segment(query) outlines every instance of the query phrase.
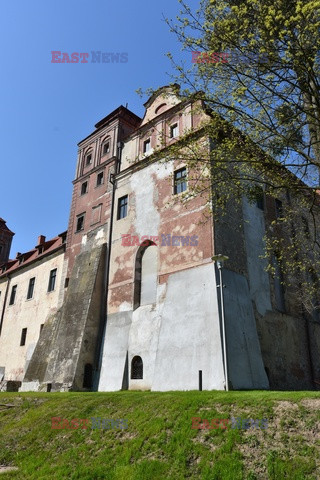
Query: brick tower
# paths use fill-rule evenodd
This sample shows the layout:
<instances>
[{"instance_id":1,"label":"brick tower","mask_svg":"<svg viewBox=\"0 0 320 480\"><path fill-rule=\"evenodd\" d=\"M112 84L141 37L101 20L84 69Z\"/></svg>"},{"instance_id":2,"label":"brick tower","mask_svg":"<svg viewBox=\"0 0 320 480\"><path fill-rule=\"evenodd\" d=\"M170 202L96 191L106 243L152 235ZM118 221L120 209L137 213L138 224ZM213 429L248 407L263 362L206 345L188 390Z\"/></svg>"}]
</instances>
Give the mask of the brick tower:
<instances>
[{"instance_id":1,"label":"brick tower","mask_svg":"<svg viewBox=\"0 0 320 480\"><path fill-rule=\"evenodd\" d=\"M1 218L0 219L0 265L5 263L8 261L9 257L12 239L14 235L14 234L6 225L6 221Z\"/></svg>"}]
</instances>

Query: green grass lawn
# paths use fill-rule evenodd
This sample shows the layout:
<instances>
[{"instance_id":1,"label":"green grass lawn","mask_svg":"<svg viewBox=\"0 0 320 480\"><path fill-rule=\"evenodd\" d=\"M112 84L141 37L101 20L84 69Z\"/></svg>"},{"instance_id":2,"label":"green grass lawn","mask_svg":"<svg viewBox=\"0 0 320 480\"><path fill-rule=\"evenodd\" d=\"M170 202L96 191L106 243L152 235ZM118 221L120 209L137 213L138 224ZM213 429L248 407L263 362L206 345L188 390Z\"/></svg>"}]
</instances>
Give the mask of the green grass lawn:
<instances>
[{"instance_id":1,"label":"green grass lawn","mask_svg":"<svg viewBox=\"0 0 320 480\"><path fill-rule=\"evenodd\" d=\"M222 480L260 479L289 480L320 479L320 392L278 392L256 391L234 392L193 392L159 393L143 392L91 393L0 393L0 466L16 466L19 470L2 473L0 478L35 479L102 479L117 480L198 479ZM198 417L209 422L214 418L229 419L233 416L245 419L268 419L267 429L233 429L229 424L226 429L192 429L192 417ZM91 416L106 419L127 419L128 429L92 429ZM88 428L70 429L51 429L52 417L60 417L69 421L73 419L89 419ZM14 405L8 409L4 404Z\"/></svg>"}]
</instances>

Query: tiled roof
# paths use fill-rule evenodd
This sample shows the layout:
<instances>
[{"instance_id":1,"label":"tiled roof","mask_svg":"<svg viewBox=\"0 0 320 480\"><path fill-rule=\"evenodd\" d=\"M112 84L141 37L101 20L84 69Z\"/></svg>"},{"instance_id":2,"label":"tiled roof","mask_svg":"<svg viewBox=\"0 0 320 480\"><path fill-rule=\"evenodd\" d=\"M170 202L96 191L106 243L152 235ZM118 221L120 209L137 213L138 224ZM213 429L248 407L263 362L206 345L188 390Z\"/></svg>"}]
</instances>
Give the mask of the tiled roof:
<instances>
[{"instance_id":1,"label":"tiled roof","mask_svg":"<svg viewBox=\"0 0 320 480\"><path fill-rule=\"evenodd\" d=\"M5 264L0 267L0 278L14 272L19 269L35 261L40 259L65 246L67 231L66 231L51 239L45 242L45 237L43 237L43 241L37 245L31 250L24 253L17 252L16 259L11 259Z\"/></svg>"}]
</instances>

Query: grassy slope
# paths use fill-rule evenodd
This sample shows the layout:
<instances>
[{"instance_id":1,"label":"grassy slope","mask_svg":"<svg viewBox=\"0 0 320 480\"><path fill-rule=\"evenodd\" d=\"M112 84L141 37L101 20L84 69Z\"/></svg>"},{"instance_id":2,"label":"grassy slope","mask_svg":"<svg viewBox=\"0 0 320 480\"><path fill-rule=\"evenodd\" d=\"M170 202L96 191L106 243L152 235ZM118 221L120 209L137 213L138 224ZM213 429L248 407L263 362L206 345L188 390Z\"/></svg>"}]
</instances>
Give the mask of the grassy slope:
<instances>
[{"instance_id":1,"label":"grassy slope","mask_svg":"<svg viewBox=\"0 0 320 480\"><path fill-rule=\"evenodd\" d=\"M0 407L0 465L11 465L19 467L19 471L1 474L1 478L34 479L123 479L127 480L188 479L275 479L320 479L320 393L310 392L279 392L252 391L248 392L176 392L160 393L144 392L94 393L64 393L26 394L0 393L0 404L16 404L13 408ZM191 419L194 415L205 419L238 417L247 418L267 418L270 426L265 430L241 430L233 429L199 430L191 429ZM70 419L95 417L119 419L128 418L128 428L124 430L92 430L90 420L88 429L70 430L52 430L51 418L56 416Z\"/></svg>"}]
</instances>

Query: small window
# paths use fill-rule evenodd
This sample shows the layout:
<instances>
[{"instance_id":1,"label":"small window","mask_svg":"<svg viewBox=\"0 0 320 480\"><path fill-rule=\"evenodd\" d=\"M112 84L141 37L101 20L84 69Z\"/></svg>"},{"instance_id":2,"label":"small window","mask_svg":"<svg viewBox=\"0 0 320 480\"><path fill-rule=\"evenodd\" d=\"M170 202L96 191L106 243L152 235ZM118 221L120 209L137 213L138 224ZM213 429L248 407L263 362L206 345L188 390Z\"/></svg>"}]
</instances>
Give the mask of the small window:
<instances>
[{"instance_id":1,"label":"small window","mask_svg":"<svg viewBox=\"0 0 320 480\"><path fill-rule=\"evenodd\" d=\"M88 191L88 183L86 180L83 184L82 182L81 189L81 195L83 195L87 193Z\"/></svg>"},{"instance_id":2,"label":"small window","mask_svg":"<svg viewBox=\"0 0 320 480\"><path fill-rule=\"evenodd\" d=\"M143 151L144 153L148 153L151 149L151 140L149 139L145 141L144 142L143 147Z\"/></svg>"},{"instance_id":3,"label":"small window","mask_svg":"<svg viewBox=\"0 0 320 480\"><path fill-rule=\"evenodd\" d=\"M69 277L66 277L65 279L64 288L67 288L69 284Z\"/></svg>"},{"instance_id":4,"label":"small window","mask_svg":"<svg viewBox=\"0 0 320 480\"><path fill-rule=\"evenodd\" d=\"M86 158L85 162L87 166L88 165L91 164L92 160L92 155L91 153L87 155L86 154Z\"/></svg>"},{"instance_id":5,"label":"small window","mask_svg":"<svg viewBox=\"0 0 320 480\"><path fill-rule=\"evenodd\" d=\"M97 174L97 181L96 185L99 186L103 184L104 180L104 172L101 172Z\"/></svg>"},{"instance_id":6,"label":"small window","mask_svg":"<svg viewBox=\"0 0 320 480\"><path fill-rule=\"evenodd\" d=\"M86 388L91 389L93 385L93 368L91 364L86 364L84 368L83 389L84 388Z\"/></svg>"},{"instance_id":7,"label":"small window","mask_svg":"<svg viewBox=\"0 0 320 480\"><path fill-rule=\"evenodd\" d=\"M78 232L84 229L84 214L80 215L77 218L76 232Z\"/></svg>"},{"instance_id":8,"label":"small window","mask_svg":"<svg viewBox=\"0 0 320 480\"><path fill-rule=\"evenodd\" d=\"M41 334L44 324L41 324L40 327L40 334Z\"/></svg>"},{"instance_id":9,"label":"small window","mask_svg":"<svg viewBox=\"0 0 320 480\"><path fill-rule=\"evenodd\" d=\"M49 278L48 291L49 292L53 291L55 288L56 277L57 269L52 269L54 270L51 270Z\"/></svg>"},{"instance_id":10,"label":"small window","mask_svg":"<svg viewBox=\"0 0 320 480\"><path fill-rule=\"evenodd\" d=\"M24 346L26 342L27 330L27 328L23 328L21 333L20 346Z\"/></svg>"},{"instance_id":11,"label":"small window","mask_svg":"<svg viewBox=\"0 0 320 480\"><path fill-rule=\"evenodd\" d=\"M183 192L187 189L186 174L186 169L185 167L183 168L178 170L174 172L174 194L178 194Z\"/></svg>"},{"instance_id":12,"label":"small window","mask_svg":"<svg viewBox=\"0 0 320 480\"><path fill-rule=\"evenodd\" d=\"M30 279L29 282L28 290L27 295L27 299L31 299L33 297L35 281L35 277L34 277Z\"/></svg>"},{"instance_id":13,"label":"small window","mask_svg":"<svg viewBox=\"0 0 320 480\"><path fill-rule=\"evenodd\" d=\"M15 301L16 293L17 289L17 285L16 285L12 287L10 298L9 305L13 305Z\"/></svg>"},{"instance_id":14,"label":"small window","mask_svg":"<svg viewBox=\"0 0 320 480\"><path fill-rule=\"evenodd\" d=\"M102 155L105 155L110 152L110 142L107 142L103 144L102 151Z\"/></svg>"},{"instance_id":15,"label":"small window","mask_svg":"<svg viewBox=\"0 0 320 480\"><path fill-rule=\"evenodd\" d=\"M131 363L131 379L143 379L143 365L142 358L139 356L134 356Z\"/></svg>"},{"instance_id":16,"label":"small window","mask_svg":"<svg viewBox=\"0 0 320 480\"><path fill-rule=\"evenodd\" d=\"M276 218L278 219L283 217L283 205L281 201L277 199L275 199L275 204Z\"/></svg>"},{"instance_id":17,"label":"small window","mask_svg":"<svg viewBox=\"0 0 320 480\"><path fill-rule=\"evenodd\" d=\"M118 220L126 217L127 215L128 199L128 195L119 198L118 203L118 211L117 218Z\"/></svg>"},{"instance_id":18,"label":"small window","mask_svg":"<svg viewBox=\"0 0 320 480\"><path fill-rule=\"evenodd\" d=\"M174 138L178 137L178 125L177 123L173 125L170 128L170 138Z\"/></svg>"}]
</instances>

